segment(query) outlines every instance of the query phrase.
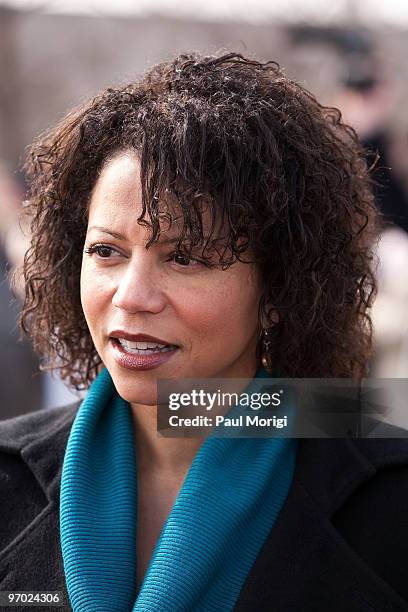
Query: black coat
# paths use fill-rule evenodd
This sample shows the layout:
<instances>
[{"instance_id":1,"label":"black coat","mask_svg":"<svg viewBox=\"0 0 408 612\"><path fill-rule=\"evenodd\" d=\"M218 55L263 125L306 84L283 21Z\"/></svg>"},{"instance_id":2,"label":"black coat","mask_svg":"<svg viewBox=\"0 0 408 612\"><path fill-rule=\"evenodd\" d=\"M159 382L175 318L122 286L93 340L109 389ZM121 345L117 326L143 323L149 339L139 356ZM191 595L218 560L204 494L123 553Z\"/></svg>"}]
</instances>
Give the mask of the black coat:
<instances>
[{"instance_id":1,"label":"black coat","mask_svg":"<svg viewBox=\"0 0 408 612\"><path fill-rule=\"evenodd\" d=\"M294 479L288 497L242 589L235 608L236 612L408 612L408 439L299 439ZM79 403L67 407L36 412L0 423L0 591L62 591L68 603L59 541L59 491L62 463L68 435ZM22 607L9 610L53 610L57 607Z\"/></svg>"}]
</instances>

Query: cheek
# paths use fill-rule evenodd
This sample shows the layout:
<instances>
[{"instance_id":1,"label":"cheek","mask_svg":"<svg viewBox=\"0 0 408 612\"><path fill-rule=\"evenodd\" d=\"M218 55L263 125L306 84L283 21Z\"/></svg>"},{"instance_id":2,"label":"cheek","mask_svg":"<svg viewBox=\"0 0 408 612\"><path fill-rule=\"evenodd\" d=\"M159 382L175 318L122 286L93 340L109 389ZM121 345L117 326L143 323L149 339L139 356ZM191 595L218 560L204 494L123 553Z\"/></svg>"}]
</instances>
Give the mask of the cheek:
<instances>
[{"instance_id":1,"label":"cheek","mask_svg":"<svg viewBox=\"0 0 408 612\"><path fill-rule=\"evenodd\" d=\"M110 295L109 284L106 279L102 278L101 275L95 273L93 266L87 263L82 264L80 283L80 288L81 304L89 329L94 340L97 331L103 321L102 316L107 303L109 303Z\"/></svg>"},{"instance_id":2,"label":"cheek","mask_svg":"<svg viewBox=\"0 0 408 612\"><path fill-rule=\"evenodd\" d=\"M235 337L239 343L252 335L257 324L258 316L258 306L260 295L250 278L245 283L241 277L229 276L224 272L222 277L212 285L193 293L183 296L179 295L179 311L184 321L195 334L199 336L204 344L213 343L215 339L220 344L224 343L228 336L230 343Z\"/></svg>"}]
</instances>

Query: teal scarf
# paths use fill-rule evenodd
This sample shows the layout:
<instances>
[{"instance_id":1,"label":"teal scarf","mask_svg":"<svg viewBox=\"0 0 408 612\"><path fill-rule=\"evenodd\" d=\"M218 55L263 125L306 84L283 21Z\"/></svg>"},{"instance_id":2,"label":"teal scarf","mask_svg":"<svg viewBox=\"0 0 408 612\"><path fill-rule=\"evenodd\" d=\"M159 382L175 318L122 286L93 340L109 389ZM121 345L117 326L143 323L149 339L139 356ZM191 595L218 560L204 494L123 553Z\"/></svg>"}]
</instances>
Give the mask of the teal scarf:
<instances>
[{"instance_id":1,"label":"teal scarf","mask_svg":"<svg viewBox=\"0 0 408 612\"><path fill-rule=\"evenodd\" d=\"M293 479L297 440L288 438L207 438L198 450L157 543L140 591L136 597L136 571L137 473L132 418L129 404L118 395L108 372L105 368L93 383L75 418L66 448L61 482L60 521L61 546L67 587L73 612L129 612L133 610L155 612L225 612L233 609L242 587L271 529L286 498ZM263 368L257 371L256 378L271 377Z\"/></svg>"}]
</instances>

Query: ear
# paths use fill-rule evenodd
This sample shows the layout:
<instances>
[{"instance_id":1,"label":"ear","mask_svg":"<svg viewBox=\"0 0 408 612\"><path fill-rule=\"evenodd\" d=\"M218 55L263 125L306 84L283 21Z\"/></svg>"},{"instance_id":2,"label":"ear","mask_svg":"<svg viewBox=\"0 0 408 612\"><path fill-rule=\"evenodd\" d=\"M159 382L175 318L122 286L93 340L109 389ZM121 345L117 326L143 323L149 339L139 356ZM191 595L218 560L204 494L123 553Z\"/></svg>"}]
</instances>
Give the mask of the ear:
<instances>
[{"instance_id":1,"label":"ear","mask_svg":"<svg viewBox=\"0 0 408 612\"><path fill-rule=\"evenodd\" d=\"M279 313L275 310L274 310L272 305L272 308L271 312L270 319L267 323L264 319L264 316L262 316L261 323L261 328L268 328L274 325L278 324L280 320ZM268 310L271 306L269 304L265 307L265 311L269 311Z\"/></svg>"},{"instance_id":2,"label":"ear","mask_svg":"<svg viewBox=\"0 0 408 612\"><path fill-rule=\"evenodd\" d=\"M265 310L266 310L266 313L270 308L270 322L275 325L279 323L280 319L279 312L275 309L273 304L269 302L267 302Z\"/></svg>"},{"instance_id":3,"label":"ear","mask_svg":"<svg viewBox=\"0 0 408 612\"><path fill-rule=\"evenodd\" d=\"M279 323L280 318L278 313L275 309L271 314L271 320L275 325Z\"/></svg>"}]
</instances>

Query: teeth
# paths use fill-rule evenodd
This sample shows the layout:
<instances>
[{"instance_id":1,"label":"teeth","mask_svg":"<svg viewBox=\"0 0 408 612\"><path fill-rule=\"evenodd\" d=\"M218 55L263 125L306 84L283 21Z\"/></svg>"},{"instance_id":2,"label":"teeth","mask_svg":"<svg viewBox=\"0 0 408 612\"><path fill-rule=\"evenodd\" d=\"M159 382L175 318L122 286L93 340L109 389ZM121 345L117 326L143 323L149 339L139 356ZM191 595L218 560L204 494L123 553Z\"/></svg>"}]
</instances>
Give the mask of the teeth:
<instances>
[{"instance_id":1,"label":"teeth","mask_svg":"<svg viewBox=\"0 0 408 612\"><path fill-rule=\"evenodd\" d=\"M127 340L126 340L119 338L119 341L124 348L129 348L143 350L150 348L150 349L157 348L164 348L166 345L150 342L134 342Z\"/></svg>"},{"instance_id":2,"label":"teeth","mask_svg":"<svg viewBox=\"0 0 408 612\"><path fill-rule=\"evenodd\" d=\"M118 338L119 343L127 350L132 351L130 352L137 351L143 351L150 352L154 350L171 350L172 346L150 342L134 342L120 338Z\"/></svg>"}]
</instances>

